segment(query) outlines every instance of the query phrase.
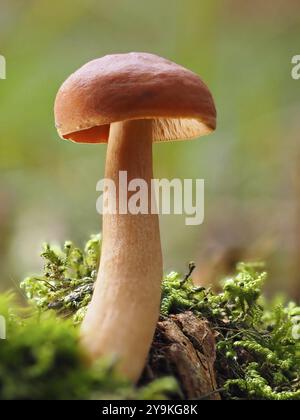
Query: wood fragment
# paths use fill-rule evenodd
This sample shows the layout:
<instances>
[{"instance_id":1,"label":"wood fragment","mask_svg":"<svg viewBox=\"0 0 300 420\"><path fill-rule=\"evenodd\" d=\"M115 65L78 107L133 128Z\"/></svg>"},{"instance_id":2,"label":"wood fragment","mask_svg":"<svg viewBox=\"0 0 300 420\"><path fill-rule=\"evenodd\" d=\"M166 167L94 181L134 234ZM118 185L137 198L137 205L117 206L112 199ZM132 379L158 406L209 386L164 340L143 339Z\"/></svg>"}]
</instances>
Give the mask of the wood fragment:
<instances>
[{"instance_id":1,"label":"wood fragment","mask_svg":"<svg viewBox=\"0 0 300 420\"><path fill-rule=\"evenodd\" d=\"M180 385L183 399L200 399L205 396L211 400L219 400L220 396L217 391L217 386L214 366L216 358L215 336L206 320L200 319L191 312L184 312L161 320L158 324L155 336L149 357L148 364L144 372L143 381L160 377L163 375L171 375L176 377Z\"/></svg>"}]
</instances>

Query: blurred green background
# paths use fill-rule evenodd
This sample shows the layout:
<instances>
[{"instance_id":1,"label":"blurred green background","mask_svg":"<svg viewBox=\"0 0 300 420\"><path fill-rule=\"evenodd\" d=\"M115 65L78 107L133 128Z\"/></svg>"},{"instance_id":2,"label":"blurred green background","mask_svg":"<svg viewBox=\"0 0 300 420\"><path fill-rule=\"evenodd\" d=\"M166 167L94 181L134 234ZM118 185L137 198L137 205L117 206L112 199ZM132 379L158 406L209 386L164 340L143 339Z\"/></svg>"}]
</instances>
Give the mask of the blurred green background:
<instances>
[{"instance_id":1,"label":"blurred green background","mask_svg":"<svg viewBox=\"0 0 300 420\"><path fill-rule=\"evenodd\" d=\"M80 244L92 233L99 231L101 221L95 210L97 180L103 175L106 147L102 145L77 145L59 140L53 123L53 104L57 88L70 73L89 60L109 53L143 51L159 54L185 66L200 74L214 93L218 110L218 130L214 135L195 141L154 145L155 177L205 178L206 184L206 216L204 226L186 227L182 216L162 216L161 224L165 269L184 271L189 260L197 260L195 281L209 283L231 270L238 259L265 259L270 273L269 292L282 291L297 299L300 295L300 104L299 100L300 82L291 78L291 57L300 53L300 3L296 0L251 1L229 0L84 0L0 0L0 53L7 59L7 80L0 80L0 289L15 287L26 274L39 270L41 263L39 256L42 241L59 242L69 238Z\"/></svg>"}]
</instances>

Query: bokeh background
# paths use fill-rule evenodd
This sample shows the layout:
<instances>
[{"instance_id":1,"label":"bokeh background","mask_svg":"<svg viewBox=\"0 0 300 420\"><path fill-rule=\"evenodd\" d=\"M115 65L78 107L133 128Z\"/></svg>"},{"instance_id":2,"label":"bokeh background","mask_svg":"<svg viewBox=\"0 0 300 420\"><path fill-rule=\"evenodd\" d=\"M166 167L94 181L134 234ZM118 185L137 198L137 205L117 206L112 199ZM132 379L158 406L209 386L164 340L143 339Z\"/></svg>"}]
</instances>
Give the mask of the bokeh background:
<instances>
[{"instance_id":1,"label":"bokeh background","mask_svg":"<svg viewBox=\"0 0 300 420\"><path fill-rule=\"evenodd\" d=\"M161 224L165 269L184 271L189 260L197 261L195 282L212 283L223 274L230 272L238 260L265 260L270 273L268 293L283 292L296 299L300 299L300 104L299 100L300 82L291 78L291 57L300 53L300 4L298 0L253 0L249 2L237 0L84 0L0 0L0 53L7 59L7 79L0 82L0 290L15 287L26 274L39 271L41 264L39 254L43 241L58 243L70 238L80 244L100 228L100 218L96 213L96 182L103 175L106 147L102 145L93 146L77 145L59 140L53 123L53 103L56 92L61 83L70 73L89 60L110 53L136 51L152 52L169 58L199 73L214 93L219 114L217 132L209 137L194 141L154 145L155 177L205 178L206 182L206 216L204 226L187 227L181 216L162 216Z\"/></svg>"}]
</instances>

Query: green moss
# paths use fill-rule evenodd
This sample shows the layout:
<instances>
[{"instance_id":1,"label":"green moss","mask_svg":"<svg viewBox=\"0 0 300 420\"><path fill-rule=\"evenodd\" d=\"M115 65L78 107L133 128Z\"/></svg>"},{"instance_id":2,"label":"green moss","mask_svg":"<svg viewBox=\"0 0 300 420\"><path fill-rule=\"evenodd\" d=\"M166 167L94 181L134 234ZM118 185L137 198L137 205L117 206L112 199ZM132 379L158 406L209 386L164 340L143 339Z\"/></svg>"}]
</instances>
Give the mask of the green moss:
<instances>
[{"instance_id":1,"label":"green moss","mask_svg":"<svg viewBox=\"0 0 300 420\"><path fill-rule=\"evenodd\" d=\"M177 388L176 382L170 377L155 381L144 388L136 389L115 374L112 361L106 360L100 361L96 366L88 367L85 356L78 343L78 330L70 320L58 319L55 314L47 311L42 314L31 310L21 310L15 306L12 295L2 295L0 299L0 313L7 319L7 339L0 342L0 400L16 400L21 399L32 400L47 399L51 400L80 399L94 398L99 399L143 399L145 396L150 399L163 399L168 392L175 392Z\"/></svg>"},{"instance_id":2,"label":"green moss","mask_svg":"<svg viewBox=\"0 0 300 420\"><path fill-rule=\"evenodd\" d=\"M42 256L45 260L44 271L42 275L28 277L21 283L21 287L25 290L27 298L33 305L42 310L49 309L54 309L61 315L65 317L71 315L75 323L79 323L82 319L84 315L86 307L90 301L96 276L96 271L99 263L101 242L99 235L93 235L82 250L76 247L69 241L65 243L62 249L53 249L49 244L45 244Z\"/></svg>"},{"instance_id":3,"label":"green moss","mask_svg":"<svg viewBox=\"0 0 300 420\"><path fill-rule=\"evenodd\" d=\"M163 289L162 311L165 315L186 310L191 310L199 316L207 318L210 322L217 335L217 374L220 386L223 390L223 397L229 399L268 399L272 400L291 399L300 399L300 342L296 324L296 317L300 312L300 308L291 303L286 306L278 303L274 306L268 307L262 296L262 288L267 276L260 265L250 265L240 264L237 268L237 275L224 281L222 292L216 295L210 290L194 287L190 279L183 281L177 273L170 273L165 279Z\"/></svg>"},{"instance_id":4,"label":"green moss","mask_svg":"<svg viewBox=\"0 0 300 420\"><path fill-rule=\"evenodd\" d=\"M194 286L190 278L193 265L191 265L188 275L184 277L173 271L164 278L161 308L161 315L165 316L191 309L197 316L208 319L217 336L217 360L216 365L218 381L224 399L268 399L272 400L291 399L300 399L300 340L296 340L299 333L295 321L300 313L300 308L292 303L285 305L281 304L267 305L262 296L262 289L267 276L261 265L250 265L240 264L237 268L237 274L231 278L224 280L222 293L216 294L209 289ZM28 278L21 284L28 298L41 314L48 314L50 308L62 318L70 317L75 325L81 321L87 305L90 301L99 261L100 237L93 236L82 251L68 241L61 250L45 245L43 256L46 262L43 275ZM42 351L42 337L51 336L49 323L61 331L61 340L69 340L68 349L78 363L74 369L79 375L80 357L77 352L75 331L71 332L70 324L62 320L58 323L55 319L51 318L39 320L34 348L39 348L39 341ZM141 396L161 395L162 390L174 390L174 382L151 383L146 389L139 390ZM102 396L111 393L124 395L124 388L119 389L115 382L111 388L97 388ZM26 343L23 326L20 341L16 339L11 340L11 353L18 343ZM55 349L61 346L53 336L52 357L54 361ZM108 377L102 372L102 385L107 383ZM53 384L57 380L53 367ZM93 387L86 386L90 393ZM32 327L34 321L30 321L28 325ZM78 395L74 389L72 396Z\"/></svg>"}]
</instances>

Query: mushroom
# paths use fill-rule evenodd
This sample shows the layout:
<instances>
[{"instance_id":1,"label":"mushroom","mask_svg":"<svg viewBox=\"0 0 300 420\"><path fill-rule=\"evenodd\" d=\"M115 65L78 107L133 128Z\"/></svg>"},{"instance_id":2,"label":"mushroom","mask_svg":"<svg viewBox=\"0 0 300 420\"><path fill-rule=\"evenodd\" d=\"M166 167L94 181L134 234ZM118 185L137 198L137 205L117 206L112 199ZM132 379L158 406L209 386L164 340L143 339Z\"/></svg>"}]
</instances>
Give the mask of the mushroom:
<instances>
[{"instance_id":1,"label":"mushroom","mask_svg":"<svg viewBox=\"0 0 300 420\"><path fill-rule=\"evenodd\" d=\"M58 91L55 104L55 120L59 135L63 138L81 143L108 143L104 178L112 180L118 185L120 171L127 171L128 182L133 179L143 179L149 187L153 177L152 160L152 142L191 139L210 133L216 126L216 112L212 96L207 87L196 74L172 62L155 55L146 53L131 53L106 56L89 62L69 77ZM103 238L101 260L92 300L81 328L81 340L92 362L104 355L116 355L118 369L126 377L135 382L141 376L159 317L163 271L158 215L151 214L150 207L148 214L103 214ZM126 192L128 200L130 193Z\"/></svg>"}]
</instances>

